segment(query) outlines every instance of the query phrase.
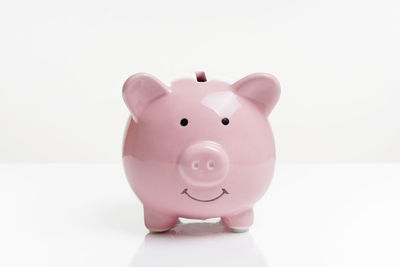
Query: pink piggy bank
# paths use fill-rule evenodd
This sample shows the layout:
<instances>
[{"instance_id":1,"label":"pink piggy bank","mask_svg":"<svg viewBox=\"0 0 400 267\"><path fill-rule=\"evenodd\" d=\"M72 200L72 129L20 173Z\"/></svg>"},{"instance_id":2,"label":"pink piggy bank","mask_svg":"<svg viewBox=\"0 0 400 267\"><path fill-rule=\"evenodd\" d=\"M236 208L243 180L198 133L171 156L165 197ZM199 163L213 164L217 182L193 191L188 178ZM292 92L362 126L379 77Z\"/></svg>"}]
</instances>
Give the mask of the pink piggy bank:
<instances>
[{"instance_id":1,"label":"pink piggy bank","mask_svg":"<svg viewBox=\"0 0 400 267\"><path fill-rule=\"evenodd\" d=\"M221 217L222 222L234 232L245 232L253 222L253 204L263 196L272 179L275 163L275 148L273 135L267 118L278 100L280 93L280 87L278 82L272 75L261 73L252 74L232 84L214 80L208 81L202 71L196 74L198 79L184 79L178 80L167 86L151 75L140 73L129 77L123 87L123 98L131 114L126 130L123 151L123 164L130 185L144 206L145 225L150 231L159 232L166 231L174 227L179 218L203 219Z\"/></svg>"}]
</instances>

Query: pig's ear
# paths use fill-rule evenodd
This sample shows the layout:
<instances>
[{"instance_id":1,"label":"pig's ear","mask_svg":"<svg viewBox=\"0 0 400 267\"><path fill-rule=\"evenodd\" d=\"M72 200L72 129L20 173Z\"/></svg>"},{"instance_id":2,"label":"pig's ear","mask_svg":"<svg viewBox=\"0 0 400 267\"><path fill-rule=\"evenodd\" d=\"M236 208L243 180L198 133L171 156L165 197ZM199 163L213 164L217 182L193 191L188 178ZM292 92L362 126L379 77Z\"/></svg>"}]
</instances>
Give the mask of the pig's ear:
<instances>
[{"instance_id":1,"label":"pig's ear","mask_svg":"<svg viewBox=\"0 0 400 267\"><path fill-rule=\"evenodd\" d=\"M136 122L139 120L141 114L146 107L154 100L160 97L169 93L168 87L163 84L156 78L148 74L143 73L139 73L133 75L127 79L123 86L123 92L122 92L125 103L130 111L133 118Z\"/></svg>"},{"instance_id":2,"label":"pig's ear","mask_svg":"<svg viewBox=\"0 0 400 267\"><path fill-rule=\"evenodd\" d=\"M256 73L247 76L234 83L232 86L234 91L239 95L246 98L251 100L261 111L267 118L270 113L274 107L278 100L280 95L280 87L279 83L276 78L269 74L261 73Z\"/></svg>"}]
</instances>

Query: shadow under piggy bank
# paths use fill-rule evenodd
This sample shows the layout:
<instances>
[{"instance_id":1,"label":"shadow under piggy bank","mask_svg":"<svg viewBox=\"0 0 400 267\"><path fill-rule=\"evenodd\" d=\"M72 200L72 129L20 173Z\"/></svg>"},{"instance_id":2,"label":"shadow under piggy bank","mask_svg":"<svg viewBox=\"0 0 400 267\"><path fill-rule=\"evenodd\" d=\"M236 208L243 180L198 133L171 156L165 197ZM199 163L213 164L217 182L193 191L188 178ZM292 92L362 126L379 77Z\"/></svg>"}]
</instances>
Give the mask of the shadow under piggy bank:
<instances>
[{"instance_id":1,"label":"shadow under piggy bank","mask_svg":"<svg viewBox=\"0 0 400 267\"><path fill-rule=\"evenodd\" d=\"M172 266L176 267L183 266L250 266L254 267L263 266L267 266L266 260L256 245L252 237L249 232L237 234L232 233L228 230L220 223L204 223L191 223L179 224L168 232L160 234L154 233L147 234L143 243L138 250L132 261L131 266Z\"/></svg>"}]
</instances>

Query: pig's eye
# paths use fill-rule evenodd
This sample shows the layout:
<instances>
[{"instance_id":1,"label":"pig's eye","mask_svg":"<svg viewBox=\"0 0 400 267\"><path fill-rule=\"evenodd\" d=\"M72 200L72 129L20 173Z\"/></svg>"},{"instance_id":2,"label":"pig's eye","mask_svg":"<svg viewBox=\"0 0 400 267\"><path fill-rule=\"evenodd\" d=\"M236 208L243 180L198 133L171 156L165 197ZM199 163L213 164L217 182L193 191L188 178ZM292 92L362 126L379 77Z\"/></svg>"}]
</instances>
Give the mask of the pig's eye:
<instances>
[{"instance_id":1,"label":"pig's eye","mask_svg":"<svg viewBox=\"0 0 400 267\"><path fill-rule=\"evenodd\" d=\"M221 121L223 125L228 125L229 123L229 119L225 117L225 119L224 117Z\"/></svg>"},{"instance_id":2,"label":"pig's eye","mask_svg":"<svg viewBox=\"0 0 400 267\"><path fill-rule=\"evenodd\" d=\"M188 120L186 118L182 118L184 119L181 119L180 124L181 126L185 126L188 125Z\"/></svg>"}]
</instances>

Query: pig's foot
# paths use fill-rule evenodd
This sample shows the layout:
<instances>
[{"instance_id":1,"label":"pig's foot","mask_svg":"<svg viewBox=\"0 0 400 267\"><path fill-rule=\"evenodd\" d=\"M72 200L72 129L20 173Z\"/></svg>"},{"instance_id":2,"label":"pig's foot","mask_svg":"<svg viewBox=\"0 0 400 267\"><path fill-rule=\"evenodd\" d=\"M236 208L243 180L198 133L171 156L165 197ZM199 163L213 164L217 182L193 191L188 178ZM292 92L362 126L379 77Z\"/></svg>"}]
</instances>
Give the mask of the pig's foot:
<instances>
[{"instance_id":1,"label":"pig's foot","mask_svg":"<svg viewBox=\"0 0 400 267\"><path fill-rule=\"evenodd\" d=\"M248 229L253 223L254 218L253 215L253 209L249 209L234 215L230 216L222 217L222 222L233 232L237 233L246 232Z\"/></svg>"},{"instance_id":2,"label":"pig's foot","mask_svg":"<svg viewBox=\"0 0 400 267\"><path fill-rule=\"evenodd\" d=\"M152 232L165 232L169 230L175 226L177 222L178 218L179 217L168 215L167 215L154 211L144 208L144 212L145 226Z\"/></svg>"}]
</instances>

